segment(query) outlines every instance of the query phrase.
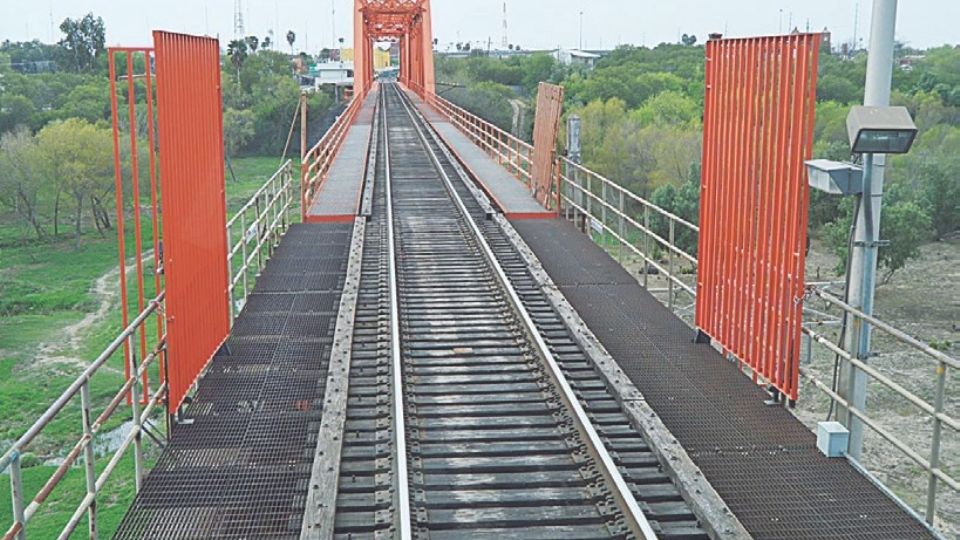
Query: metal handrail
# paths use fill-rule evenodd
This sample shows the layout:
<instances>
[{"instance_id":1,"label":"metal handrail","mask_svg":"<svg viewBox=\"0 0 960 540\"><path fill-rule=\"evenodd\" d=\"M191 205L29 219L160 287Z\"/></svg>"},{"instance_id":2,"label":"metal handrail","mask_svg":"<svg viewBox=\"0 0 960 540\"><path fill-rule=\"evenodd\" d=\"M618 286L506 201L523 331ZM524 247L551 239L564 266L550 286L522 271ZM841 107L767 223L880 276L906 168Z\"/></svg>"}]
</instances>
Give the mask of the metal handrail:
<instances>
[{"instance_id":1,"label":"metal handrail","mask_svg":"<svg viewBox=\"0 0 960 540\"><path fill-rule=\"evenodd\" d=\"M532 179L532 164L533 146L490 122L472 113L433 92L424 92L421 88L411 82L411 89L423 97L423 101L449 119L455 126L489 154L497 159L498 163L503 166L520 181L529 186Z\"/></svg>"},{"instance_id":2,"label":"metal handrail","mask_svg":"<svg viewBox=\"0 0 960 540\"><path fill-rule=\"evenodd\" d=\"M291 222L291 213L299 198L296 193L295 174L292 160L287 160L251 197L226 224L228 273L228 293L231 325L248 297L253 285L249 282L260 274Z\"/></svg>"},{"instance_id":3,"label":"metal handrail","mask_svg":"<svg viewBox=\"0 0 960 540\"><path fill-rule=\"evenodd\" d=\"M695 235L700 232L697 226L612 182L608 179L565 158L560 158L560 163L567 168L557 174L563 183L562 198L569 217L570 212L578 213L591 222L589 226L595 227L638 256L668 279L668 306L672 308L675 285L696 299L696 289L683 282L673 272L673 258L678 257L697 266L696 255L688 253L675 244L676 227L681 226ZM874 367L852 355L815 330L819 324L803 324L802 331L808 340L808 350L816 343L849 365L896 394L931 418L933 425L929 459L881 425L865 411L852 406L833 388L816 377L809 369L801 367L800 372L812 385L840 405L924 470L928 476L926 521L932 525L936 506L937 486L941 482L954 490L960 490L960 483L940 466L941 448L940 442L943 425L960 432L960 421L944 411L947 369L960 369L960 361L911 336L905 332L844 302L818 286L808 285L807 291L830 305L892 337L895 341L919 352L935 366L935 391L932 403L906 388ZM628 226L634 228L647 239L641 243L658 245L666 250L668 265L663 265L653 258L648 247L644 249L632 243L623 229ZM650 213L668 219L669 239L657 234L650 225ZM630 200L643 205L644 218L642 223L625 211L624 200ZM812 309L805 309L805 314L818 320L810 321L816 323L826 314ZM647 271L642 284L647 287ZM595 183L599 184L600 196L596 192ZM611 199L618 200L620 205L611 203Z\"/></svg>"},{"instance_id":4,"label":"metal handrail","mask_svg":"<svg viewBox=\"0 0 960 540\"><path fill-rule=\"evenodd\" d=\"M3 536L3 540L25 539L27 525L52 492L60 483L74 463L83 455L87 487L85 496L58 538L68 538L86 512L88 519L90 536L95 537L97 533L96 498L119 461L125 454L130 445L134 445L136 491L139 491L144 471L140 437L154 407L166 393L166 384L161 384L141 412L138 385L142 385L143 377L154 362L163 356L166 346L165 335L160 339L151 353L138 363L135 352L130 352L124 360L130 368L130 375L98 417L93 421L91 413L90 381L115 353L127 343L129 351L135 351L133 344L138 333L146 333L146 320L161 308L166 293L160 292L144 309L71 384L0 458L0 471L10 470L13 523ZM68 454L28 505L24 505L25 494L23 489L21 459L23 454L36 437L61 413L76 395L80 393L82 434ZM134 425L125 440L114 452L105 469L97 476L93 444L94 438L117 409L125 397L130 405Z\"/></svg>"},{"instance_id":5,"label":"metal handrail","mask_svg":"<svg viewBox=\"0 0 960 540\"><path fill-rule=\"evenodd\" d=\"M301 211L304 217L307 210L325 181L339 149L354 119L362 106L363 98L355 95L345 110L317 143L305 153L301 161Z\"/></svg>"}]
</instances>

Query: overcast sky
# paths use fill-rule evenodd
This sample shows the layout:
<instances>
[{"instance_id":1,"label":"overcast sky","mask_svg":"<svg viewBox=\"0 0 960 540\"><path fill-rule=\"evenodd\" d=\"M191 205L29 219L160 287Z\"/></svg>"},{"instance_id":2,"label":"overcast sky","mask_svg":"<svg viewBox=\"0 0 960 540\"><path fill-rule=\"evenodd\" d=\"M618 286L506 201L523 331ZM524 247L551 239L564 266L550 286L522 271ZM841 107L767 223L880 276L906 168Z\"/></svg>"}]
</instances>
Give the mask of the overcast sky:
<instances>
[{"instance_id":1,"label":"overcast sky","mask_svg":"<svg viewBox=\"0 0 960 540\"><path fill-rule=\"evenodd\" d=\"M692 33L702 41L709 32L721 32L729 36L762 35L788 31L789 26L819 30L829 26L835 43L853 40L858 5L857 36L867 43L872 0L599 0L507 0L508 40L527 49L579 46L580 14L582 10L584 48L610 48L622 43L653 45L662 42L676 42L682 33ZM58 23L66 17L78 17L90 11L105 18L108 44L148 45L152 28L231 38L233 34L234 0L0 0L0 40L59 39ZM352 38L351 0L242 0L246 33L264 37L271 28L281 37L291 28L297 35L296 48L315 52L334 43L336 37ZM459 40L498 46L502 39L502 0L433 0L434 32L442 49ZM897 30L897 38L918 47L960 43L960 0L901 0ZM335 6L336 16L330 17Z\"/></svg>"}]
</instances>

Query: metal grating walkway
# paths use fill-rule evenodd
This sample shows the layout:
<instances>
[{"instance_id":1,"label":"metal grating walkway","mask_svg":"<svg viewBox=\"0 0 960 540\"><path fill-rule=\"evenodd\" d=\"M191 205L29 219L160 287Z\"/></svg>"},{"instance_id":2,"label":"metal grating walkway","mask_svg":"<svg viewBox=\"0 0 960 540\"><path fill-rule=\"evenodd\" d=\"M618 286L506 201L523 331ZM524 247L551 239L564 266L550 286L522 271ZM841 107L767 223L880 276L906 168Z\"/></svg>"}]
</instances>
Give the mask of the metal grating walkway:
<instances>
[{"instance_id":1,"label":"metal grating walkway","mask_svg":"<svg viewBox=\"0 0 960 540\"><path fill-rule=\"evenodd\" d=\"M604 346L616 360L746 528L756 539L895 539L932 538L932 534L844 460L829 460L817 452L814 435L783 407L763 405L766 395L709 345L692 343L693 331L637 283L617 262L568 222L561 220L525 220L512 223L540 260L549 275Z\"/></svg>"},{"instance_id":2,"label":"metal grating walkway","mask_svg":"<svg viewBox=\"0 0 960 540\"><path fill-rule=\"evenodd\" d=\"M171 442L145 480L144 485L124 519L115 537L127 539L242 538L299 538L303 509L320 420L326 375L336 313L345 276L352 224L294 225L286 235L256 285L229 338L213 360L185 414L186 422L174 426Z\"/></svg>"},{"instance_id":3,"label":"metal grating walkway","mask_svg":"<svg viewBox=\"0 0 960 540\"><path fill-rule=\"evenodd\" d=\"M373 90L365 99L352 124L348 129L342 144L334 160L326 179L315 196L308 210L307 222L347 222L352 223L357 213L363 183L367 152L370 138L372 120L379 90Z\"/></svg>"}]
</instances>

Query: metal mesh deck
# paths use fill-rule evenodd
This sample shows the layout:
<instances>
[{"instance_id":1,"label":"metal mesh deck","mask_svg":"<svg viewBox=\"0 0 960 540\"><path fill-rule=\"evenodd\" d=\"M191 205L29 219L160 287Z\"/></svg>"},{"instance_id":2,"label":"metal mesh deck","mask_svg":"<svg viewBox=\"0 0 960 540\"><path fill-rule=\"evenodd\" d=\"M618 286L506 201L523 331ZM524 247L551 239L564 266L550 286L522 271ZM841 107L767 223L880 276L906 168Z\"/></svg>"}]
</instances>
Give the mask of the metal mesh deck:
<instances>
[{"instance_id":1,"label":"metal mesh deck","mask_svg":"<svg viewBox=\"0 0 960 540\"><path fill-rule=\"evenodd\" d=\"M187 422L175 425L171 442L145 480L144 485L119 528L115 538L299 538L303 509L321 414L327 365L353 224L295 225L286 235L237 320L230 337L213 360L185 414Z\"/></svg>"},{"instance_id":2,"label":"metal mesh deck","mask_svg":"<svg viewBox=\"0 0 960 540\"><path fill-rule=\"evenodd\" d=\"M708 345L692 343L693 331L644 289L615 261L585 235L563 220L531 220L512 223L566 297L637 387L747 529L758 539L891 539L932 538L932 534L844 460L828 459L817 452L814 435L784 408L763 405L767 395Z\"/></svg>"}]
</instances>

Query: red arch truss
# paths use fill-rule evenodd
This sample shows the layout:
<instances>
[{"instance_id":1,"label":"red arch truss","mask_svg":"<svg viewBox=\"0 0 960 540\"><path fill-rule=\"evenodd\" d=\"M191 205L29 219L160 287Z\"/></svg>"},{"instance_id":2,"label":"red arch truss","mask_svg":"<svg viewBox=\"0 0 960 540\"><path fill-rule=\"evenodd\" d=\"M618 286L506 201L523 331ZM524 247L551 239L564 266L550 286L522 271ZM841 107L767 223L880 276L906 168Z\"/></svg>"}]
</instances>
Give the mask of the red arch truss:
<instances>
[{"instance_id":1,"label":"red arch truss","mask_svg":"<svg viewBox=\"0 0 960 540\"><path fill-rule=\"evenodd\" d=\"M434 92L435 88L430 0L354 0L354 29L355 95L362 98L370 89L373 79L373 42L378 41L397 41L400 45L400 80L411 88L430 93Z\"/></svg>"}]
</instances>

